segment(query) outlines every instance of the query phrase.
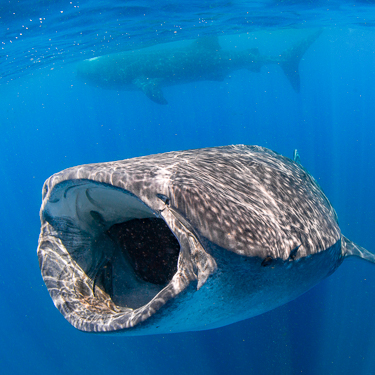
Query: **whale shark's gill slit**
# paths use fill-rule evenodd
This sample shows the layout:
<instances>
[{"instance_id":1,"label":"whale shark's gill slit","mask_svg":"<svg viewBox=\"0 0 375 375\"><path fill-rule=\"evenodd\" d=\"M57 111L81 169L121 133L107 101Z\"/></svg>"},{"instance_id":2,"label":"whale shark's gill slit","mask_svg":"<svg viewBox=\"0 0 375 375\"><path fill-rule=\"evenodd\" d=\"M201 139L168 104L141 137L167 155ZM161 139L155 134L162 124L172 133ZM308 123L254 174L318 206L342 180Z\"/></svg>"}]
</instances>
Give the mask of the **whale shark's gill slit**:
<instances>
[{"instance_id":1,"label":"whale shark's gill slit","mask_svg":"<svg viewBox=\"0 0 375 375\"><path fill-rule=\"evenodd\" d=\"M104 258L97 269L92 276L93 282L92 291L95 298L96 294L95 289L97 284L98 284L102 285L107 294L112 298L113 294L111 281L112 279L112 266L109 259Z\"/></svg>"},{"instance_id":2,"label":"whale shark's gill slit","mask_svg":"<svg viewBox=\"0 0 375 375\"><path fill-rule=\"evenodd\" d=\"M96 211L92 210L91 209L90 214L93 219L98 225L103 226L105 225L105 221L102 215Z\"/></svg>"}]
</instances>

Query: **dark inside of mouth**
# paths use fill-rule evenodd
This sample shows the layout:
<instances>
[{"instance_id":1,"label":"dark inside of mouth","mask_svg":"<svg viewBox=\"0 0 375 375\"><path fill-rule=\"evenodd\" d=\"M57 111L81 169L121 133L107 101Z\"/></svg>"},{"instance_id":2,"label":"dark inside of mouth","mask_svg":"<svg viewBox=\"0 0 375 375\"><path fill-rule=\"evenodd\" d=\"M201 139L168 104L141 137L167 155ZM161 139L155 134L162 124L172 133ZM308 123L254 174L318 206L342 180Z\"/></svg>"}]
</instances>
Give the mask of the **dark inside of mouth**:
<instances>
[{"instance_id":1,"label":"dark inside of mouth","mask_svg":"<svg viewBox=\"0 0 375 375\"><path fill-rule=\"evenodd\" d=\"M158 285L166 285L177 271L177 264L179 253L179 243L166 224L163 219L151 218L145 218L143 219L134 219L118 224L114 224L108 231L109 236L118 244L125 257L129 256L132 267L138 277L147 282Z\"/></svg>"},{"instance_id":2,"label":"dark inside of mouth","mask_svg":"<svg viewBox=\"0 0 375 375\"><path fill-rule=\"evenodd\" d=\"M104 233L105 237L110 238L113 248L110 256L106 255L100 257L100 263L97 263L96 271L89 276L93 279L93 292L97 286L107 293L116 305L135 309L146 304L153 298L170 282L177 270L178 259L180 248L178 241L164 221L158 218L137 218L114 224ZM101 254L108 254L108 249ZM98 239L97 243L103 242Z\"/></svg>"}]
</instances>

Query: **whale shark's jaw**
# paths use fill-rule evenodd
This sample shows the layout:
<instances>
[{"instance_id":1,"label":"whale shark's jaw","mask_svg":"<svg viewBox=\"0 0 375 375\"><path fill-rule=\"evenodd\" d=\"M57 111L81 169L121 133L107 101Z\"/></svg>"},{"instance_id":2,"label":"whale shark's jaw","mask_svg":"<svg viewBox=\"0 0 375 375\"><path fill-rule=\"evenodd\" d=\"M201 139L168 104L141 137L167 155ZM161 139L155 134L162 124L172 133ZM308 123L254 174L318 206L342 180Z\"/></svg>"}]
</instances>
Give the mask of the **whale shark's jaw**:
<instances>
[{"instance_id":1,"label":"whale shark's jaw","mask_svg":"<svg viewBox=\"0 0 375 375\"><path fill-rule=\"evenodd\" d=\"M178 242L162 218L158 217L151 209L130 193L110 186L86 181L78 181L77 185L65 184L56 187L42 214L45 220L53 227L61 241L61 248L67 251L72 261L87 275L86 286L90 288L93 296L107 295L117 307L136 309L150 302L171 280L177 269L177 264L180 247Z\"/></svg>"},{"instance_id":2,"label":"whale shark's jaw","mask_svg":"<svg viewBox=\"0 0 375 375\"><path fill-rule=\"evenodd\" d=\"M58 308L76 328L87 331L111 331L130 327L146 319L156 311L170 299L185 289L189 281L184 282L177 273L180 245L177 239L162 218L130 192L105 184L99 184L92 181L78 180L59 184L54 189L41 213L44 223L41 236L45 239L41 244L39 253L40 265L44 279Z\"/></svg>"}]
</instances>

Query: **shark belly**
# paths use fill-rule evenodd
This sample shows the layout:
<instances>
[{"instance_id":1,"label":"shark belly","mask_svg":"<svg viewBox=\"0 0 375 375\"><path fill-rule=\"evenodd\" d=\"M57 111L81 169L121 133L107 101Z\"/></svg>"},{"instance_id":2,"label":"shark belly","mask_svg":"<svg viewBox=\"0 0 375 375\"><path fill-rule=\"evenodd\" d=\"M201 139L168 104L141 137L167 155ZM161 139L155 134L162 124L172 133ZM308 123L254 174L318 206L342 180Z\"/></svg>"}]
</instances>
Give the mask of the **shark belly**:
<instances>
[{"instance_id":1,"label":"shark belly","mask_svg":"<svg viewBox=\"0 0 375 375\"><path fill-rule=\"evenodd\" d=\"M212 245L212 254L217 263L217 270L197 292L196 284L191 285L180 295L175 299L167 303L161 314L157 314L125 334L138 335L145 331L151 334L191 331L197 331L218 328L268 312L295 299L309 290L321 281L330 275L342 264L343 258L341 252L341 239L330 248L321 253L312 255L297 261L276 261L265 267L261 266L262 259L251 259L233 254L228 254L226 250Z\"/></svg>"}]
</instances>

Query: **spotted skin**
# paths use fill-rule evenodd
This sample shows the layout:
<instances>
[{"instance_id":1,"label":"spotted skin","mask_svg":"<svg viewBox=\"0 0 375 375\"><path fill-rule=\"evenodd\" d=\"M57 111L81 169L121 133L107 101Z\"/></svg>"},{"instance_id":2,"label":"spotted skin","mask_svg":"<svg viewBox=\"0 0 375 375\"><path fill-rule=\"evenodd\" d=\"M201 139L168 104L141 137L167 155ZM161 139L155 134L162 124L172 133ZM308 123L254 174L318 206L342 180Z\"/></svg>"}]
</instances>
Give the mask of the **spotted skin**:
<instances>
[{"instance_id":1,"label":"spotted skin","mask_svg":"<svg viewBox=\"0 0 375 375\"><path fill-rule=\"evenodd\" d=\"M149 99L158 104L168 104L162 91L162 87L198 81L221 81L232 72L241 69L248 69L253 72L260 72L262 66L272 64L279 64L296 93L300 91L300 79L298 68L300 60L310 46L321 34L322 30L318 30L289 49L278 55L274 56L261 55L257 49L248 49L243 51L231 50L222 50L219 44L218 38L214 36L201 38L193 42L188 46L183 48L173 47L165 48L141 49L116 53L85 60L80 62L77 67L77 74L83 81L102 88L132 90L141 90Z\"/></svg>"},{"instance_id":2,"label":"spotted skin","mask_svg":"<svg viewBox=\"0 0 375 375\"><path fill-rule=\"evenodd\" d=\"M346 257L353 255L375 263L373 254L353 243L341 234L335 211L313 177L297 162L259 146L234 145L160 154L113 162L77 166L52 175L44 184L38 255L43 279L56 306L68 321L78 329L91 332L117 332L130 335L162 333L215 328L268 311L295 298L332 273ZM93 278L89 271L100 265L101 250L96 254L92 250L99 237L85 215L77 192L74 203L68 196L82 188L89 204L96 201L89 192L98 187L124 193L133 202L139 202L149 214L164 220L179 241L180 249L177 271L169 283L144 305L134 309L116 305L108 294L100 288L93 291ZM110 244L104 243L103 247L108 251ZM106 206L102 212L112 209Z\"/></svg>"}]
</instances>

